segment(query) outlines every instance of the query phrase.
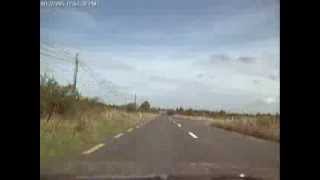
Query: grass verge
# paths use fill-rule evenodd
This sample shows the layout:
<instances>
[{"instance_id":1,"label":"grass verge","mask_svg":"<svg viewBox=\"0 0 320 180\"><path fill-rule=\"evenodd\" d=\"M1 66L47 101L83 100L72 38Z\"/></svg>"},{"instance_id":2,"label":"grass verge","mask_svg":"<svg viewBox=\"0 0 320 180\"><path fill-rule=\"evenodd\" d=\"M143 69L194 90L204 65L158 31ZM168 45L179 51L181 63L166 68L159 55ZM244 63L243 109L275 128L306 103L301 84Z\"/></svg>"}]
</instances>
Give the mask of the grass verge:
<instances>
[{"instance_id":1,"label":"grass verge","mask_svg":"<svg viewBox=\"0 0 320 180\"><path fill-rule=\"evenodd\" d=\"M94 108L80 114L79 119L66 119L66 117L57 115L52 117L50 121L42 120L40 122L40 163L43 164L50 162L50 160L64 158L68 157L69 158L73 156L78 155L85 150L97 144L102 142L107 138L124 131L134 126L142 121L147 121L152 119L157 115L152 113L130 112L126 112L121 110Z\"/></svg>"},{"instance_id":2,"label":"grass verge","mask_svg":"<svg viewBox=\"0 0 320 180\"><path fill-rule=\"evenodd\" d=\"M181 119L182 118L190 120L192 119L195 120L203 120L207 121L209 125L227 130L251 136L262 139L278 142L280 141L280 120L276 120L274 117L270 116L269 117L263 116L250 116L252 117L244 116L238 116L235 118L231 119L227 117L212 118L204 117L197 116L197 117L188 116L184 116L178 115Z\"/></svg>"},{"instance_id":3,"label":"grass verge","mask_svg":"<svg viewBox=\"0 0 320 180\"><path fill-rule=\"evenodd\" d=\"M219 119L221 120L216 120L212 121L211 125L220 128L227 130L232 131L251 136L267 140L278 142L280 141L280 135L279 130L280 132L280 126L279 122L275 121L261 120L258 119L254 120L232 120L234 121L227 120L223 120Z\"/></svg>"}]
</instances>

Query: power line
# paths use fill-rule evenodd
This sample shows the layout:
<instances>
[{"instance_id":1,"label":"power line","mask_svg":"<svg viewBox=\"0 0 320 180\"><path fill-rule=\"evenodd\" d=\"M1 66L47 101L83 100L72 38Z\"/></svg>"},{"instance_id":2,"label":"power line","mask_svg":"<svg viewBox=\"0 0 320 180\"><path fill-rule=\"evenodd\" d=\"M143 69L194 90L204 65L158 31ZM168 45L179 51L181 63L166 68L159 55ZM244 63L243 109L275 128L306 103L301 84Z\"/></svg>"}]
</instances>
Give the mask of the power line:
<instances>
[{"instance_id":1,"label":"power line","mask_svg":"<svg viewBox=\"0 0 320 180\"><path fill-rule=\"evenodd\" d=\"M91 68L91 67L87 65L81 61L79 64L82 69L87 72L88 72L92 79L95 80L98 85L102 85L101 84L101 82L106 82L104 81L106 80L102 81L100 81L95 77L99 76L95 73L94 72ZM109 82L108 82L109 84L107 85L111 85L113 83ZM105 83L102 83L103 84Z\"/></svg>"},{"instance_id":2,"label":"power line","mask_svg":"<svg viewBox=\"0 0 320 180\"><path fill-rule=\"evenodd\" d=\"M72 58L73 57L73 53L69 52L64 49L61 49L57 47L41 42L40 44L40 48L44 49L44 50L53 52L63 54L68 56Z\"/></svg>"},{"instance_id":3,"label":"power line","mask_svg":"<svg viewBox=\"0 0 320 180\"><path fill-rule=\"evenodd\" d=\"M76 78L78 71L77 66L79 65L80 68L89 75L89 79L93 80L97 86L103 89L103 96L106 97L114 96L116 97L125 98L125 101L129 101L130 97L127 93L121 92L117 89L121 89L120 88L114 85L111 81L98 79L99 75L88 65L82 61L77 60L76 58L76 64L73 83L75 87L77 82ZM50 64L46 61L50 60L46 58L48 58L62 62L74 63L74 57L75 56L71 57L71 53L67 51L59 49L50 45L48 45L44 43L42 43L40 49L40 56L45 57L40 59L42 63L43 61L46 65ZM90 84L90 80L88 81ZM107 92L104 90L108 90ZM109 94L104 94L107 93Z\"/></svg>"},{"instance_id":4,"label":"power line","mask_svg":"<svg viewBox=\"0 0 320 180\"><path fill-rule=\"evenodd\" d=\"M108 89L111 94L117 97L123 97L127 100L125 101L129 100L130 97L129 96L127 93L120 92L117 90L115 90L119 87L115 87L113 83L109 81L108 83L106 80L101 81L97 79L98 75L92 70L90 66L89 66L85 63L82 61L80 61L79 65L84 71L88 72L91 77L97 84L102 89ZM109 93L107 96L110 95ZM109 84L106 84L107 83Z\"/></svg>"},{"instance_id":5,"label":"power line","mask_svg":"<svg viewBox=\"0 0 320 180\"><path fill-rule=\"evenodd\" d=\"M40 49L51 52L63 54L69 56L69 57L73 55L71 53L64 50L60 50L56 48L52 47L40 46Z\"/></svg>"},{"instance_id":6,"label":"power line","mask_svg":"<svg viewBox=\"0 0 320 180\"><path fill-rule=\"evenodd\" d=\"M40 55L52 58L56 60L57 60L65 62L70 62L68 63L72 62L71 58L70 60L65 58L59 57L45 52L41 52L40 50ZM43 58L42 60L44 60Z\"/></svg>"},{"instance_id":7,"label":"power line","mask_svg":"<svg viewBox=\"0 0 320 180\"><path fill-rule=\"evenodd\" d=\"M41 42L40 45L40 55L43 55L43 57L47 57L54 58L54 60L58 60L66 62L73 62L73 57L72 53L69 52L65 50L61 50L58 48L46 44ZM48 60L44 58L43 58L42 60Z\"/></svg>"}]
</instances>

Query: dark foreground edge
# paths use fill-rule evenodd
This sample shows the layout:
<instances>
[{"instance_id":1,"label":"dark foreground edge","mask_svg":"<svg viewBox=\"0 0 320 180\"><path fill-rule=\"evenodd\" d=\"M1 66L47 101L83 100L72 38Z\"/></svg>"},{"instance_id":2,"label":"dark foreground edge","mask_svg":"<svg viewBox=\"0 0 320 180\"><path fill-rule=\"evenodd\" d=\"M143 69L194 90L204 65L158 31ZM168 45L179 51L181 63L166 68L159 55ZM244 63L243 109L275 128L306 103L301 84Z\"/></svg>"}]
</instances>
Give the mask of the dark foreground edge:
<instances>
[{"instance_id":1,"label":"dark foreground edge","mask_svg":"<svg viewBox=\"0 0 320 180\"><path fill-rule=\"evenodd\" d=\"M159 176L155 175L143 176L84 176L64 175L48 175L42 174L44 175L40 175L40 179L43 180L264 180L260 178L249 177L245 177L241 178L242 177L228 176L220 176L200 175L165 175Z\"/></svg>"}]
</instances>

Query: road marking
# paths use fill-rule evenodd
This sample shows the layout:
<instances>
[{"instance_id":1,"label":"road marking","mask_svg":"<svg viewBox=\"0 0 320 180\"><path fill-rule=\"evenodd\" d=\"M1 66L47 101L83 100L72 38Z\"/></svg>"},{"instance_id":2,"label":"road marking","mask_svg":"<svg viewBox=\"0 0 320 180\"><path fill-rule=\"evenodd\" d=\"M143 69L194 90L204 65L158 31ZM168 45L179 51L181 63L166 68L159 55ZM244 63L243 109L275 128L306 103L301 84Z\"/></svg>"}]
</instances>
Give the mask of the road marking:
<instances>
[{"instance_id":1,"label":"road marking","mask_svg":"<svg viewBox=\"0 0 320 180\"><path fill-rule=\"evenodd\" d=\"M246 177L245 176L245 174L241 173L239 176L242 178Z\"/></svg>"},{"instance_id":2,"label":"road marking","mask_svg":"<svg viewBox=\"0 0 320 180\"><path fill-rule=\"evenodd\" d=\"M193 133L189 131L188 134L194 138L195 139L199 138Z\"/></svg>"},{"instance_id":3,"label":"road marking","mask_svg":"<svg viewBox=\"0 0 320 180\"><path fill-rule=\"evenodd\" d=\"M182 127L182 125L178 123L177 124L178 127Z\"/></svg>"},{"instance_id":4,"label":"road marking","mask_svg":"<svg viewBox=\"0 0 320 180\"><path fill-rule=\"evenodd\" d=\"M129 132L130 132L134 129L131 128L126 131Z\"/></svg>"},{"instance_id":5,"label":"road marking","mask_svg":"<svg viewBox=\"0 0 320 180\"><path fill-rule=\"evenodd\" d=\"M117 134L119 135L114 136L114 138L118 138L122 136L123 135L125 134L122 133Z\"/></svg>"},{"instance_id":6,"label":"road marking","mask_svg":"<svg viewBox=\"0 0 320 180\"><path fill-rule=\"evenodd\" d=\"M102 144L99 144L84 152L82 153L86 155L91 153L95 151L104 146L104 144L100 143Z\"/></svg>"}]
</instances>

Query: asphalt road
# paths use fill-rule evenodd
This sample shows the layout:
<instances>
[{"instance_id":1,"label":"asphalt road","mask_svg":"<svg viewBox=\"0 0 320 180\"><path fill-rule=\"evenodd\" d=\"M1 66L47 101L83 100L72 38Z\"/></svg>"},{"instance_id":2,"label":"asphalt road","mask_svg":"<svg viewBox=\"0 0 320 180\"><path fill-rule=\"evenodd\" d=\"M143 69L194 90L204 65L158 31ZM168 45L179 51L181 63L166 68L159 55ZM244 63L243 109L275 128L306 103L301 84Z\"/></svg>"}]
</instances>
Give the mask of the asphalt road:
<instances>
[{"instance_id":1,"label":"asphalt road","mask_svg":"<svg viewBox=\"0 0 320 180\"><path fill-rule=\"evenodd\" d=\"M184 120L171 117L173 116L160 115L155 119L136 128L131 129L101 143L105 146L98 146L85 154L81 154L76 160L67 161L47 170L42 170L42 179L72 179L71 176L80 179L122 179L129 176L133 179L170 179L222 179L226 180L241 179L266 179L275 180L279 179L280 162L279 160L280 148L278 143L270 142L249 137L233 133L209 126L205 121L194 120Z\"/></svg>"}]
</instances>

